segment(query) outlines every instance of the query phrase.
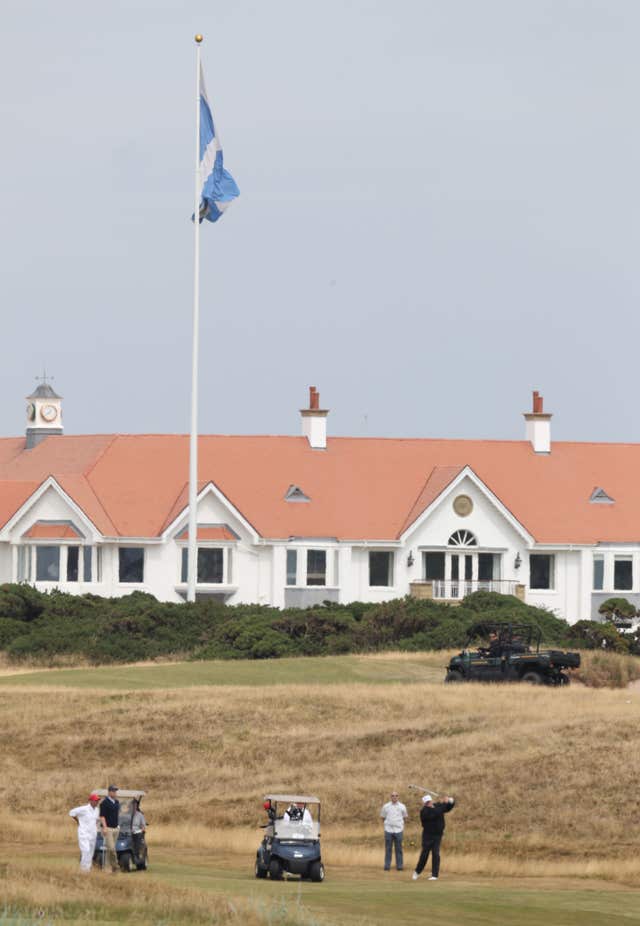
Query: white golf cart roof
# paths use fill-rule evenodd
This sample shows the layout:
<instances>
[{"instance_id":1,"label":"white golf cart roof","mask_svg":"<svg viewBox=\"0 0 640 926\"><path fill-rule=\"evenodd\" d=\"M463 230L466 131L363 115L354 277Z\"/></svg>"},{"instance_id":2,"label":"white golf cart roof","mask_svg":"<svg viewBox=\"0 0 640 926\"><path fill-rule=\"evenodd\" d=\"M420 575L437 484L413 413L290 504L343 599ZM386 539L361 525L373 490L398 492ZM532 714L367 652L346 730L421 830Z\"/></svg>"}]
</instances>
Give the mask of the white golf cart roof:
<instances>
[{"instance_id":1,"label":"white golf cart roof","mask_svg":"<svg viewBox=\"0 0 640 926\"><path fill-rule=\"evenodd\" d=\"M314 796L310 796L291 794L270 794L265 795L264 800L269 800L278 803L294 803L315 804L319 804L321 803L320 799Z\"/></svg>"},{"instance_id":2,"label":"white golf cart roof","mask_svg":"<svg viewBox=\"0 0 640 926\"><path fill-rule=\"evenodd\" d=\"M141 790L136 790L118 789L117 794L118 800L119 798L128 799L134 798L139 799L145 795L145 791ZM108 789L96 789L91 793L94 793L101 797L105 797L108 796Z\"/></svg>"}]
</instances>

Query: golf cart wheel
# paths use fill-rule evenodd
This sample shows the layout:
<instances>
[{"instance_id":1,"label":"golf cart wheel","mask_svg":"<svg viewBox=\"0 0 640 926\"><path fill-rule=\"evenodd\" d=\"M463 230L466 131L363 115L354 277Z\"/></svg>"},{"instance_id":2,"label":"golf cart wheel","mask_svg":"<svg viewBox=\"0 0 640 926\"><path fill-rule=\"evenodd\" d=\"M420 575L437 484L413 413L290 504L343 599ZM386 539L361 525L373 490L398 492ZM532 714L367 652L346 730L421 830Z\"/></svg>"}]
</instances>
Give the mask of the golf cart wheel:
<instances>
[{"instance_id":1,"label":"golf cart wheel","mask_svg":"<svg viewBox=\"0 0 640 926\"><path fill-rule=\"evenodd\" d=\"M131 872L133 868L133 860L131 852L125 852L120 855L118 860L120 868L124 872Z\"/></svg>"},{"instance_id":2,"label":"golf cart wheel","mask_svg":"<svg viewBox=\"0 0 640 926\"><path fill-rule=\"evenodd\" d=\"M521 677L521 682L534 685L539 685L543 684L543 680L541 675L537 672L533 671L526 671Z\"/></svg>"},{"instance_id":3,"label":"golf cart wheel","mask_svg":"<svg viewBox=\"0 0 640 926\"><path fill-rule=\"evenodd\" d=\"M255 867L255 877L259 879L266 879L268 872L268 870L262 866L258 860L256 860Z\"/></svg>"},{"instance_id":4,"label":"golf cart wheel","mask_svg":"<svg viewBox=\"0 0 640 926\"><path fill-rule=\"evenodd\" d=\"M324 881L325 876L325 872L324 867L321 861L314 861L309 867L309 873L312 881L316 882L320 882Z\"/></svg>"},{"instance_id":5,"label":"golf cart wheel","mask_svg":"<svg viewBox=\"0 0 640 926\"><path fill-rule=\"evenodd\" d=\"M561 686L566 686L570 685L570 677L568 674L560 672L558 679L558 684Z\"/></svg>"},{"instance_id":6,"label":"golf cart wheel","mask_svg":"<svg viewBox=\"0 0 640 926\"><path fill-rule=\"evenodd\" d=\"M457 670L448 670L445 679L445 683L453 683L462 682L463 678L462 673Z\"/></svg>"},{"instance_id":7,"label":"golf cart wheel","mask_svg":"<svg viewBox=\"0 0 640 926\"><path fill-rule=\"evenodd\" d=\"M269 866L269 872L271 880L283 880L283 871L281 863L278 859L272 859Z\"/></svg>"}]
</instances>

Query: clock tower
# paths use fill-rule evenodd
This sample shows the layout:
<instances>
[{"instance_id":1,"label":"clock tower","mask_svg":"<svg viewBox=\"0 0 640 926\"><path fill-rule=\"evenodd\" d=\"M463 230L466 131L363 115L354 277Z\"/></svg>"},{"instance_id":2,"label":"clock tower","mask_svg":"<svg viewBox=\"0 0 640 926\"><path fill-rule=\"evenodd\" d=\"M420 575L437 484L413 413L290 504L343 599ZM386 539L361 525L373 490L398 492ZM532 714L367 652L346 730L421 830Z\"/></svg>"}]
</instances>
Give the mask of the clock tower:
<instances>
[{"instance_id":1,"label":"clock tower","mask_svg":"<svg viewBox=\"0 0 640 926\"><path fill-rule=\"evenodd\" d=\"M27 408L26 449L31 449L47 437L51 435L63 435L61 399L63 398L56 393L48 382L45 374L33 393L27 397Z\"/></svg>"}]
</instances>

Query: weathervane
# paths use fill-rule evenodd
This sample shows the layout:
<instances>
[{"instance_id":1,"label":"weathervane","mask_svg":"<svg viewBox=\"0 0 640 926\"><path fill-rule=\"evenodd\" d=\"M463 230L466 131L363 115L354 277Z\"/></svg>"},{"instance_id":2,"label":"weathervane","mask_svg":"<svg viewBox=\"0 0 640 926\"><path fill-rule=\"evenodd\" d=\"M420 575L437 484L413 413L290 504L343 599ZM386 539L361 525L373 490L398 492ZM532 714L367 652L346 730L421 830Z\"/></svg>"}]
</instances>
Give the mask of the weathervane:
<instances>
[{"instance_id":1,"label":"weathervane","mask_svg":"<svg viewBox=\"0 0 640 926\"><path fill-rule=\"evenodd\" d=\"M36 375L35 379L42 382L44 386L50 381L52 381L55 377L47 375L46 371L46 367L43 366L43 374L41 377Z\"/></svg>"}]
</instances>

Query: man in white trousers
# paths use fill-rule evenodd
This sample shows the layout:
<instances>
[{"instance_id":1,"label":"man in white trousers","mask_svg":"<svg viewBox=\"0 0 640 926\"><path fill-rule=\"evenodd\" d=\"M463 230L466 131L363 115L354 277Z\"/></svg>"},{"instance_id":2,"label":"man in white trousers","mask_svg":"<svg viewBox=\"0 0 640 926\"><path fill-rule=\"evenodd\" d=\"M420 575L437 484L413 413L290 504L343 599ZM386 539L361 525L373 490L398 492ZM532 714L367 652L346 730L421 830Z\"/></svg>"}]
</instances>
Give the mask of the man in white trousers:
<instances>
[{"instance_id":1,"label":"man in white trousers","mask_svg":"<svg viewBox=\"0 0 640 926\"><path fill-rule=\"evenodd\" d=\"M88 803L74 808L69 812L69 816L75 819L78 829L78 840L80 852L80 870L84 872L91 871L93 857L97 834L97 826L99 814L98 806L100 798L95 792L89 795Z\"/></svg>"}]
</instances>

